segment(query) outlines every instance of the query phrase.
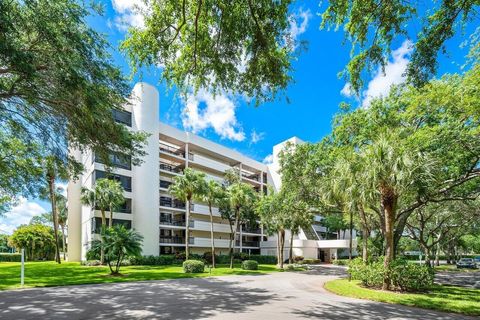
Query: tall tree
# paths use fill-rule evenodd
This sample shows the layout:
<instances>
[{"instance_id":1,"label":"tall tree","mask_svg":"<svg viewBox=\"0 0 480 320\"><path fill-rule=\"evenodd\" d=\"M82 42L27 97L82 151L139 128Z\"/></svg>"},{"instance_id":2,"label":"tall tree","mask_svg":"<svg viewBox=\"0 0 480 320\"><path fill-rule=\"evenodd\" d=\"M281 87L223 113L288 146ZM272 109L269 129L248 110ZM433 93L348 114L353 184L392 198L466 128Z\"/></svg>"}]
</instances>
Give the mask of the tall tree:
<instances>
[{"instance_id":1,"label":"tall tree","mask_svg":"<svg viewBox=\"0 0 480 320\"><path fill-rule=\"evenodd\" d=\"M191 202L193 198L199 196L202 192L203 182L205 178L205 174L190 168L185 168L183 175L174 177L173 182L169 187L169 192L176 198L181 200L185 202L186 206L186 223L185 246L186 259L188 260L189 256L189 241L190 229L189 224L190 218Z\"/></svg>"},{"instance_id":2,"label":"tall tree","mask_svg":"<svg viewBox=\"0 0 480 320\"><path fill-rule=\"evenodd\" d=\"M66 245L66 229L68 214L67 199L61 192L60 194L56 196L57 211L58 225L60 226L62 235L62 237L63 259L66 260L66 254L67 250Z\"/></svg>"},{"instance_id":3,"label":"tall tree","mask_svg":"<svg viewBox=\"0 0 480 320\"><path fill-rule=\"evenodd\" d=\"M119 182L106 178L96 180L93 190L83 187L81 193L81 200L83 204L90 206L95 210L100 210L101 214L101 234L104 233L107 226L106 221L106 211L110 209L110 217L109 226L113 226L113 209L124 201L123 196L123 190ZM104 264L104 253L102 249L100 262Z\"/></svg>"},{"instance_id":4,"label":"tall tree","mask_svg":"<svg viewBox=\"0 0 480 320\"><path fill-rule=\"evenodd\" d=\"M202 88L207 88L217 93L224 91L233 91L254 98L257 103L274 99L278 92L285 89L291 79L291 62L299 43L290 33L291 22L297 18L289 13L290 0L275 1L271 0L253 0L232 1L224 0L211 2L190 0L158 1L146 0L145 10L141 10L146 26L130 28L128 38L122 43L121 48L130 59L134 72L144 66L163 65L162 77L168 84L177 86L183 93Z\"/></svg>"},{"instance_id":5,"label":"tall tree","mask_svg":"<svg viewBox=\"0 0 480 320\"><path fill-rule=\"evenodd\" d=\"M469 35L460 30L471 23L475 26L477 11L480 4L479 0L445 1L430 2L426 9L422 8L420 1L405 1L353 0L351 1L330 1L321 16L322 20L321 28L343 28L346 40L351 42L352 46L351 54L352 56L343 73L354 89L358 92L362 85L362 71L375 69L378 65L383 69L387 64L392 44L400 39L414 39L413 52L407 68L407 77L409 81L417 86L426 84L436 73L438 66L438 51L446 51L446 42L459 32L467 40ZM412 35L409 30L412 20L420 24L420 32Z\"/></svg>"},{"instance_id":6,"label":"tall tree","mask_svg":"<svg viewBox=\"0 0 480 320\"><path fill-rule=\"evenodd\" d=\"M16 248L16 250L25 249L25 252L27 260L52 260L55 256L55 241L52 227L40 224L31 224L29 225L22 225L17 228L9 238L9 246Z\"/></svg>"},{"instance_id":7,"label":"tall tree","mask_svg":"<svg viewBox=\"0 0 480 320\"><path fill-rule=\"evenodd\" d=\"M28 0L0 1L0 20L2 24L0 30L0 139L2 146L1 154L16 154L10 159L0 157L0 201L8 196L29 195L37 188L38 169L41 165L41 159L51 155L63 161L64 166L74 160L68 156L68 148L91 149L107 162L109 153L113 150L132 156L133 163L139 163L145 152L143 148L145 134L131 131L114 121L111 115L113 109L120 109L126 103L130 88L118 68L113 66L109 53L110 48L104 36L92 29L86 21L89 16L97 12L98 6L89 7L82 2L71 0L48 1ZM40 150L41 157L36 157L32 151Z\"/></svg>"},{"instance_id":8,"label":"tall tree","mask_svg":"<svg viewBox=\"0 0 480 320\"><path fill-rule=\"evenodd\" d=\"M253 210L257 197L256 193L251 185L246 183L240 182L235 182L227 187L226 192L226 200L230 209L233 213L233 225L231 225L230 246L230 268L233 268L233 259L234 261L233 251L234 241L236 237L236 234L239 228L240 224L248 218L249 218L248 214L253 212Z\"/></svg>"},{"instance_id":9,"label":"tall tree","mask_svg":"<svg viewBox=\"0 0 480 320\"><path fill-rule=\"evenodd\" d=\"M222 187L219 183L214 180L204 181L202 188L201 186L201 191L197 197L208 205L209 209L210 221L210 229L211 247L212 263L212 267L215 268L215 254L214 231L213 213L212 209L214 205L219 205L222 200L225 196L225 194Z\"/></svg>"}]
</instances>

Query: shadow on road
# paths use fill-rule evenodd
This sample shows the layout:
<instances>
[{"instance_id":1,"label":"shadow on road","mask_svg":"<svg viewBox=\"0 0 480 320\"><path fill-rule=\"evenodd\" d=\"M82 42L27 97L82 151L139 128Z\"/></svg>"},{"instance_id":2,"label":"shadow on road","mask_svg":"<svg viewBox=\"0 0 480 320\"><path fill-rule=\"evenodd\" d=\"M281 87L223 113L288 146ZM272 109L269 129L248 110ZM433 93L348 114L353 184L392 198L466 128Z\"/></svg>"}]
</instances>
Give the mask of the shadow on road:
<instances>
[{"instance_id":1,"label":"shadow on road","mask_svg":"<svg viewBox=\"0 0 480 320\"><path fill-rule=\"evenodd\" d=\"M197 279L127 283L107 285L90 285L71 287L62 287L26 290L0 293L0 319L131 319L195 319L209 316L216 312L233 313L241 312L251 307L268 303L279 298L265 290L259 289L241 288L237 286L238 282L229 282L214 278L204 279Z\"/></svg>"}]
</instances>

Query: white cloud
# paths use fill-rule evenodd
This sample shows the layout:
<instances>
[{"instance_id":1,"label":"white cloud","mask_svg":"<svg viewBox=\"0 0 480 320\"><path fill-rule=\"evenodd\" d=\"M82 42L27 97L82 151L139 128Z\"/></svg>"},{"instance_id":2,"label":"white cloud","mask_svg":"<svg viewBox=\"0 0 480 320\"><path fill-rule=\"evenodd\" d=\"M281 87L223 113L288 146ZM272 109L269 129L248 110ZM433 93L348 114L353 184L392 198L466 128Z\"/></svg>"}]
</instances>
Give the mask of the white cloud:
<instances>
[{"instance_id":1,"label":"white cloud","mask_svg":"<svg viewBox=\"0 0 480 320\"><path fill-rule=\"evenodd\" d=\"M400 47L392 52L392 59L394 60L389 61L385 67L384 72L380 67L377 71L373 78L368 84L367 89L362 93L363 99L362 105L365 107L369 105L372 99L378 97L388 94L391 86L395 84L399 84L405 82L405 71L409 62L409 57L413 49L413 43L407 39Z\"/></svg>"},{"instance_id":2,"label":"white cloud","mask_svg":"<svg viewBox=\"0 0 480 320\"><path fill-rule=\"evenodd\" d=\"M344 96L347 97L352 97L354 94L354 92L352 87L350 83L346 83L342 89L340 93Z\"/></svg>"},{"instance_id":3,"label":"white cloud","mask_svg":"<svg viewBox=\"0 0 480 320\"><path fill-rule=\"evenodd\" d=\"M297 12L292 14L289 19L290 25L289 31L291 39L294 41L296 41L300 35L304 33L307 30L309 21L312 16L312 15L309 9L305 10L301 8Z\"/></svg>"},{"instance_id":4,"label":"white cloud","mask_svg":"<svg viewBox=\"0 0 480 320\"><path fill-rule=\"evenodd\" d=\"M255 129L254 128L251 132L250 137L250 145L253 144L255 144L260 141L264 139L265 133L263 132L257 133Z\"/></svg>"},{"instance_id":5,"label":"white cloud","mask_svg":"<svg viewBox=\"0 0 480 320\"><path fill-rule=\"evenodd\" d=\"M274 155L270 154L268 155L264 158L262 162L263 162L263 163L268 165L273 163L273 156Z\"/></svg>"},{"instance_id":6,"label":"white cloud","mask_svg":"<svg viewBox=\"0 0 480 320\"><path fill-rule=\"evenodd\" d=\"M0 223L0 232L10 234L21 224L28 224L33 216L36 216L46 212L46 210L36 202L30 201L24 198L21 198L18 204L5 214L5 218L1 218Z\"/></svg>"},{"instance_id":7,"label":"white cloud","mask_svg":"<svg viewBox=\"0 0 480 320\"><path fill-rule=\"evenodd\" d=\"M237 107L230 97L225 94L214 95L202 89L195 95L190 95L187 99L185 107L182 112L182 122L184 129L197 133L205 130L210 127L223 139L228 139L236 141L243 141L246 135L236 119L235 110Z\"/></svg>"},{"instance_id":8,"label":"white cloud","mask_svg":"<svg viewBox=\"0 0 480 320\"><path fill-rule=\"evenodd\" d=\"M136 27L140 27L140 28L144 26L144 19L141 11L146 9L145 3L141 0L112 0L112 5L117 14L114 20L117 28L122 31L126 31L130 26Z\"/></svg>"}]
</instances>

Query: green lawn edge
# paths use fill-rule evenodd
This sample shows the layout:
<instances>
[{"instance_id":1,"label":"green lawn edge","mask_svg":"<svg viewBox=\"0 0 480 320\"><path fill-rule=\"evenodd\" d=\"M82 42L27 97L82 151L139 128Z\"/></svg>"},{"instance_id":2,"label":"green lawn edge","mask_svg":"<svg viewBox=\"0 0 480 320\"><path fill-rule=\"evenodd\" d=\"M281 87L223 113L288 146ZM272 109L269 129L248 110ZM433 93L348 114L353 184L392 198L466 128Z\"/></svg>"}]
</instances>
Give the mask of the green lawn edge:
<instances>
[{"instance_id":1,"label":"green lawn edge","mask_svg":"<svg viewBox=\"0 0 480 320\"><path fill-rule=\"evenodd\" d=\"M27 262L25 265L25 284L22 288L50 287L59 286L79 285L145 281L168 280L187 278L196 278L220 276L235 275L260 275L280 271L273 265L259 265L259 270L242 270L238 264L233 270L226 266L220 266L215 269L210 270L207 266L204 273L189 274L183 273L182 267L177 265L161 266L123 266L120 271L123 276L111 276L107 266L83 266L79 263L65 262L59 265L54 262ZM21 289L20 282L20 263L2 262L0 265L0 291Z\"/></svg>"},{"instance_id":2,"label":"green lawn edge","mask_svg":"<svg viewBox=\"0 0 480 320\"><path fill-rule=\"evenodd\" d=\"M346 279L337 279L329 281L324 284L324 288L328 291L335 294L348 297L375 301L403 305L425 309L475 316L480 316L480 289L474 289L451 286L434 285L432 289L424 293L407 293L391 292L364 288L360 286L358 281L352 281L350 282Z\"/></svg>"}]
</instances>

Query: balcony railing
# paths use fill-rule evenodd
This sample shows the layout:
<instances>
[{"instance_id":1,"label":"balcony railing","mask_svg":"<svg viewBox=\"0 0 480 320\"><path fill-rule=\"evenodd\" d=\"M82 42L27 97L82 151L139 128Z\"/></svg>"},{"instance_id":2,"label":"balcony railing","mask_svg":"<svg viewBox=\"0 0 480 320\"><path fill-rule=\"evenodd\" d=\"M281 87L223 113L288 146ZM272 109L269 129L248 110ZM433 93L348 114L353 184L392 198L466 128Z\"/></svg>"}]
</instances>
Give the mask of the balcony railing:
<instances>
[{"instance_id":1,"label":"balcony railing","mask_svg":"<svg viewBox=\"0 0 480 320\"><path fill-rule=\"evenodd\" d=\"M160 219L160 224L163 225L180 226L184 227L185 225L186 227L186 222L181 220L177 221L169 220Z\"/></svg>"},{"instance_id":2,"label":"balcony railing","mask_svg":"<svg viewBox=\"0 0 480 320\"><path fill-rule=\"evenodd\" d=\"M175 208L180 209L185 209L185 203L181 201L176 199L172 199L167 197L160 197L160 206Z\"/></svg>"},{"instance_id":3,"label":"balcony railing","mask_svg":"<svg viewBox=\"0 0 480 320\"><path fill-rule=\"evenodd\" d=\"M242 232L249 233L261 234L261 228L249 227L243 226L242 228Z\"/></svg>"},{"instance_id":4,"label":"balcony railing","mask_svg":"<svg viewBox=\"0 0 480 320\"><path fill-rule=\"evenodd\" d=\"M174 166L166 163L160 162L160 169L163 170L175 173L182 173L184 169L179 166Z\"/></svg>"},{"instance_id":5,"label":"balcony railing","mask_svg":"<svg viewBox=\"0 0 480 320\"><path fill-rule=\"evenodd\" d=\"M259 247L260 245L259 241L243 241L242 244L243 247ZM236 240L236 246L240 246L240 241L238 240Z\"/></svg>"},{"instance_id":6,"label":"balcony railing","mask_svg":"<svg viewBox=\"0 0 480 320\"><path fill-rule=\"evenodd\" d=\"M166 144L160 143L160 150L164 152L184 158L185 158L185 152L182 150L178 148L173 147Z\"/></svg>"},{"instance_id":7,"label":"balcony railing","mask_svg":"<svg viewBox=\"0 0 480 320\"><path fill-rule=\"evenodd\" d=\"M160 188L166 189L170 188L169 187L172 183L172 182L161 180L160 181Z\"/></svg>"},{"instance_id":8,"label":"balcony railing","mask_svg":"<svg viewBox=\"0 0 480 320\"><path fill-rule=\"evenodd\" d=\"M241 173L242 177L246 178L251 180L260 181L260 177L259 174L253 174L242 172Z\"/></svg>"},{"instance_id":9,"label":"balcony railing","mask_svg":"<svg viewBox=\"0 0 480 320\"><path fill-rule=\"evenodd\" d=\"M160 237L160 243L164 243L179 244L185 244L185 239L184 237L180 237L174 236L172 237Z\"/></svg>"}]
</instances>

